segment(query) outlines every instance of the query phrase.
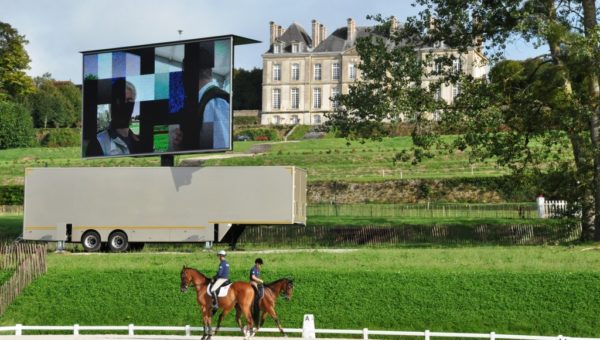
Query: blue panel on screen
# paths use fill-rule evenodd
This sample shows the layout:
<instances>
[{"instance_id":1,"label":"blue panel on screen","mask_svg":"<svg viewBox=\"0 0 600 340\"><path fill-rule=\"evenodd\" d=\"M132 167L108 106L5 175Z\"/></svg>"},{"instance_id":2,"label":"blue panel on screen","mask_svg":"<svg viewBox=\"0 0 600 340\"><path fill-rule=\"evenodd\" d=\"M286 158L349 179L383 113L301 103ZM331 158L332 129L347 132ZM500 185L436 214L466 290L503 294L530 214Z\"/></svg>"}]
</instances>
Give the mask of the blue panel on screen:
<instances>
[{"instance_id":1,"label":"blue panel on screen","mask_svg":"<svg viewBox=\"0 0 600 340\"><path fill-rule=\"evenodd\" d=\"M144 75L129 77L128 76L126 80L132 83L136 90L136 101L145 101L154 100L155 92L154 88L155 82L155 74L147 74L149 75Z\"/></svg>"},{"instance_id":2,"label":"blue panel on screen","mask_svg":"<svg viewBox=\"0 0 600 340\"><path fill-rule=\"evenodd\" d=\"M113 78L112 73L112 53L100 53L102 54L98 54L98 79L106 79Z\"/></svg>"},{"instance_id":3,"label":"blue panel on screen","mask_svg":"<svg viewBox=\"0 0 600 340\"><path fill-rule=\"evenodd\" d=\"M117 78L125 77L126 75L126 54L123 52L113 52L112 55L112 77L115 78L119 77Z\"/></svg>"},{"instance_id":4,"label":"blue panel on screen","mask_svg":"<svg viewBox=\"0 0 600 340\"><path fill-rule=\"evenodd\" d=\"M155 88L154 86L155 91L154 98L157 100L164 99L168 99L169 95L169 74L167 73L157 73L159 74L155 74Z\"/></svg>"},{"instance_id":5,"label":"blue panel on screen","mask_svg":"<svg viewBox=\"0 0 600 340\"><path fill-rule=\"evenodd\" d=\"M83 69L84 79L98 79L98 55L85 55L84 58L83 64Z\"/></svg>"},{"instance_id":6,"label":"blue panel on screen","mask_svg":"<svg viewBox=\"0 0 600 340\"><path fill-rule=\"evenodd\" d=\"M169 74L169 113L175 113L179 111L183 108L185 95L184 96L183 77L182 72L173 72Z\"/></svg>"},{"instance_id":7,"label":"blue panel on screen","mask_svg":"<svg viewBox=\"0 0 600 340\"><path fill-rule=\"evenodd\" d=\"M130 77L132 76L136 76L140 75L140 70L141 66L140 56L134 54L128 53L126 53L126 76Z\"/></svg>"}]
</instances>

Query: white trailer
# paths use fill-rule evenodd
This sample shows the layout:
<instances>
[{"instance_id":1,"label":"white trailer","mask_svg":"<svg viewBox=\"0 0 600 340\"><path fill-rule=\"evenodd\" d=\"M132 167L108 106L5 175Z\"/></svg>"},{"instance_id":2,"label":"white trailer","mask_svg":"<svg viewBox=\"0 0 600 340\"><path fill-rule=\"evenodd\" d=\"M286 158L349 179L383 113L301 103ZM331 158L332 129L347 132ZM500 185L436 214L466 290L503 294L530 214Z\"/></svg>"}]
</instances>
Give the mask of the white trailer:
<instances>
[{"instance_id":1,"label":"white trailer","mask_svg":"<svg viewBox=\"0 0 600 340\"><path fill-rule=\"evenodd\" d=\"M31 168L26 170L23 236L24 240L48 241L81 242L86 251L98 251L104 243L112 251L122 251L151 242L235 242L244 227L249 225L306 224L306 170L288 166L256 167L142 167L96 168Z\"/></svg>"}]
</instances>

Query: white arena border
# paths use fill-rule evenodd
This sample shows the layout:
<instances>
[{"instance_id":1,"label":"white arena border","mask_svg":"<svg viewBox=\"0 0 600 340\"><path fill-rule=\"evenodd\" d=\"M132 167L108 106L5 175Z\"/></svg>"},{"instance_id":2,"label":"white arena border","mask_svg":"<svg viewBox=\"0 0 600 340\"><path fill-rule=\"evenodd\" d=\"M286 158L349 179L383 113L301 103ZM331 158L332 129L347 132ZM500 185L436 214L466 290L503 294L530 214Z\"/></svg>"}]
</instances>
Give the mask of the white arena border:
<instances>
[{"instance_id":1,"label":"white arena border","mask_svg":"<svg viewBox=\"0 0 600 340\"><path fill-rule=\"evenodd\" d=\"M319 329L293 328L284 328L285 333L301 333L303 338L316 339L316 334L359 335L366 340L371 335L423 337L426 340L436 337L457 338L490 339L490 340L501 339L544 340L600 340L600 338L590 338L570 337L561 335L550 336L514 335L510 334L480 333L432 332L428 330L422 331L392 331L370 330L366 328L359 330ZM186 336L191 336L191 332L203 332L203 327L179 326L138 326L131 324L124 326L84 326L76 324L71 326L33 326L18 324L14 326L0 326L0 332L14 332L14 336L22 336L24 331L67 331L76 336L80 335L79 331L127 331L129 336L134 336L136 331L159 331L184 332ZM257 332L264 333L279 333L278 328L262 328ZM219 331L238 333L240 332L239 328L225 327Z\"/></svg>"}]
</instances>

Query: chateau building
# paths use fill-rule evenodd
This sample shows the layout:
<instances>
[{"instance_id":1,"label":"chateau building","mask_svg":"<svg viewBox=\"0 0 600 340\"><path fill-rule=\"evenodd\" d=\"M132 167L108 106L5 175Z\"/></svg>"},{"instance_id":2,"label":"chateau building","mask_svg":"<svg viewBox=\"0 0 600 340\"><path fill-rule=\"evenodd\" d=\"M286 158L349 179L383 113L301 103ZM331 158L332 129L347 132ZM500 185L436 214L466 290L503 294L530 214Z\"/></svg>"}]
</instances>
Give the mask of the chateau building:
<instances>
[{"instance_id":1,"label":"chateau building","mask_svg":"<svg viewBox=\"0 0 600 340\"><path fill-rule=\"evenodd\" d=\"M265 125L276 124L293 124L318 125L324 122L326 112L335 111L337 104L333 99L337 94L347 94L349 85L361 77L361 73L358 67L360 60L355 47L356 39L374 34L366 27L356 27L355 21L349 18L345 27L338 28L328 36L326 28L316 20L312 20L312 34L309 36L301 25L293 23L286 29L270 21L270 49L262 55L263 59L262 109L261 124ZM477 78L484 77L487 73L486 58L477 47L459 56L457 52L442 45L424 49L422 55L430 53L455 54L458 58L452 67L458 71L470 74ZM450 85L442 87L436 96L449 102L460 93L460 88ZM390 29L399 29L394 19Z\"/></svg>"}]
</instances>

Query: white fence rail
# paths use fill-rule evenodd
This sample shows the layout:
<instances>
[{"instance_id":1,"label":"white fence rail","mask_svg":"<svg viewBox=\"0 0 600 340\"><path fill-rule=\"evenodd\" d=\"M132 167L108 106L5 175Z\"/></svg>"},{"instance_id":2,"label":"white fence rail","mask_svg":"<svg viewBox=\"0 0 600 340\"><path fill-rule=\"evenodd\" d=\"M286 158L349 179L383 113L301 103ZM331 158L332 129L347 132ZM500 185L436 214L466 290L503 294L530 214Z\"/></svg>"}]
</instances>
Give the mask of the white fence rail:
<instances>
[{"instance_id":1,"label":"white fence rail","mask_svg":"<svg viewBox=\"0 0 600 340\"><path fill-rule=\"evenodd\" d=\"M591 338L569 337L561 335L553 336L542 336L499 334L493 332L489 333L463 333L422 331L392 331L370 330L366 328L360 330L318 329L310 330L316 334L354 335L363 339L369 339L369 336L401 336L422 337L426 340L436 337L453 338L460 338L491 339L489 340L502 339L541 340L600 340L600 338ZM131 324L124 326L85 326L76 324L69 326L33 326L18 324L14 326L4 326L0 327L0 333L12 332L17 336L22 336L25 331L63 331L68 332L76 336L82 331L118 331L127 332L129 336L133 336L139 331L150 331L183 332L187 336L191 336L191 332L203 332L203 327L179 326L138 326ZM306 334L306 329L300 328L285 328L284 331L289 334ZM258 331L261 333L279 333L278 328L263 328ZM220 331L238 333L241 331L237 328L223 327Z\"/></svg>"},{"instance_id":2,"label":"white fence rail","mask_svg":"<svg viewBox=\"0 0 600 340\"><path fill-rule=\"evenodd\" d=\"M539 196L536 200L538 212L538 217L543 218L559 217L564 215L568 210L568 205L567 201L563 200L551 200L549 201L545 200L543 196Z\"/></svg>"}]
</instances>

